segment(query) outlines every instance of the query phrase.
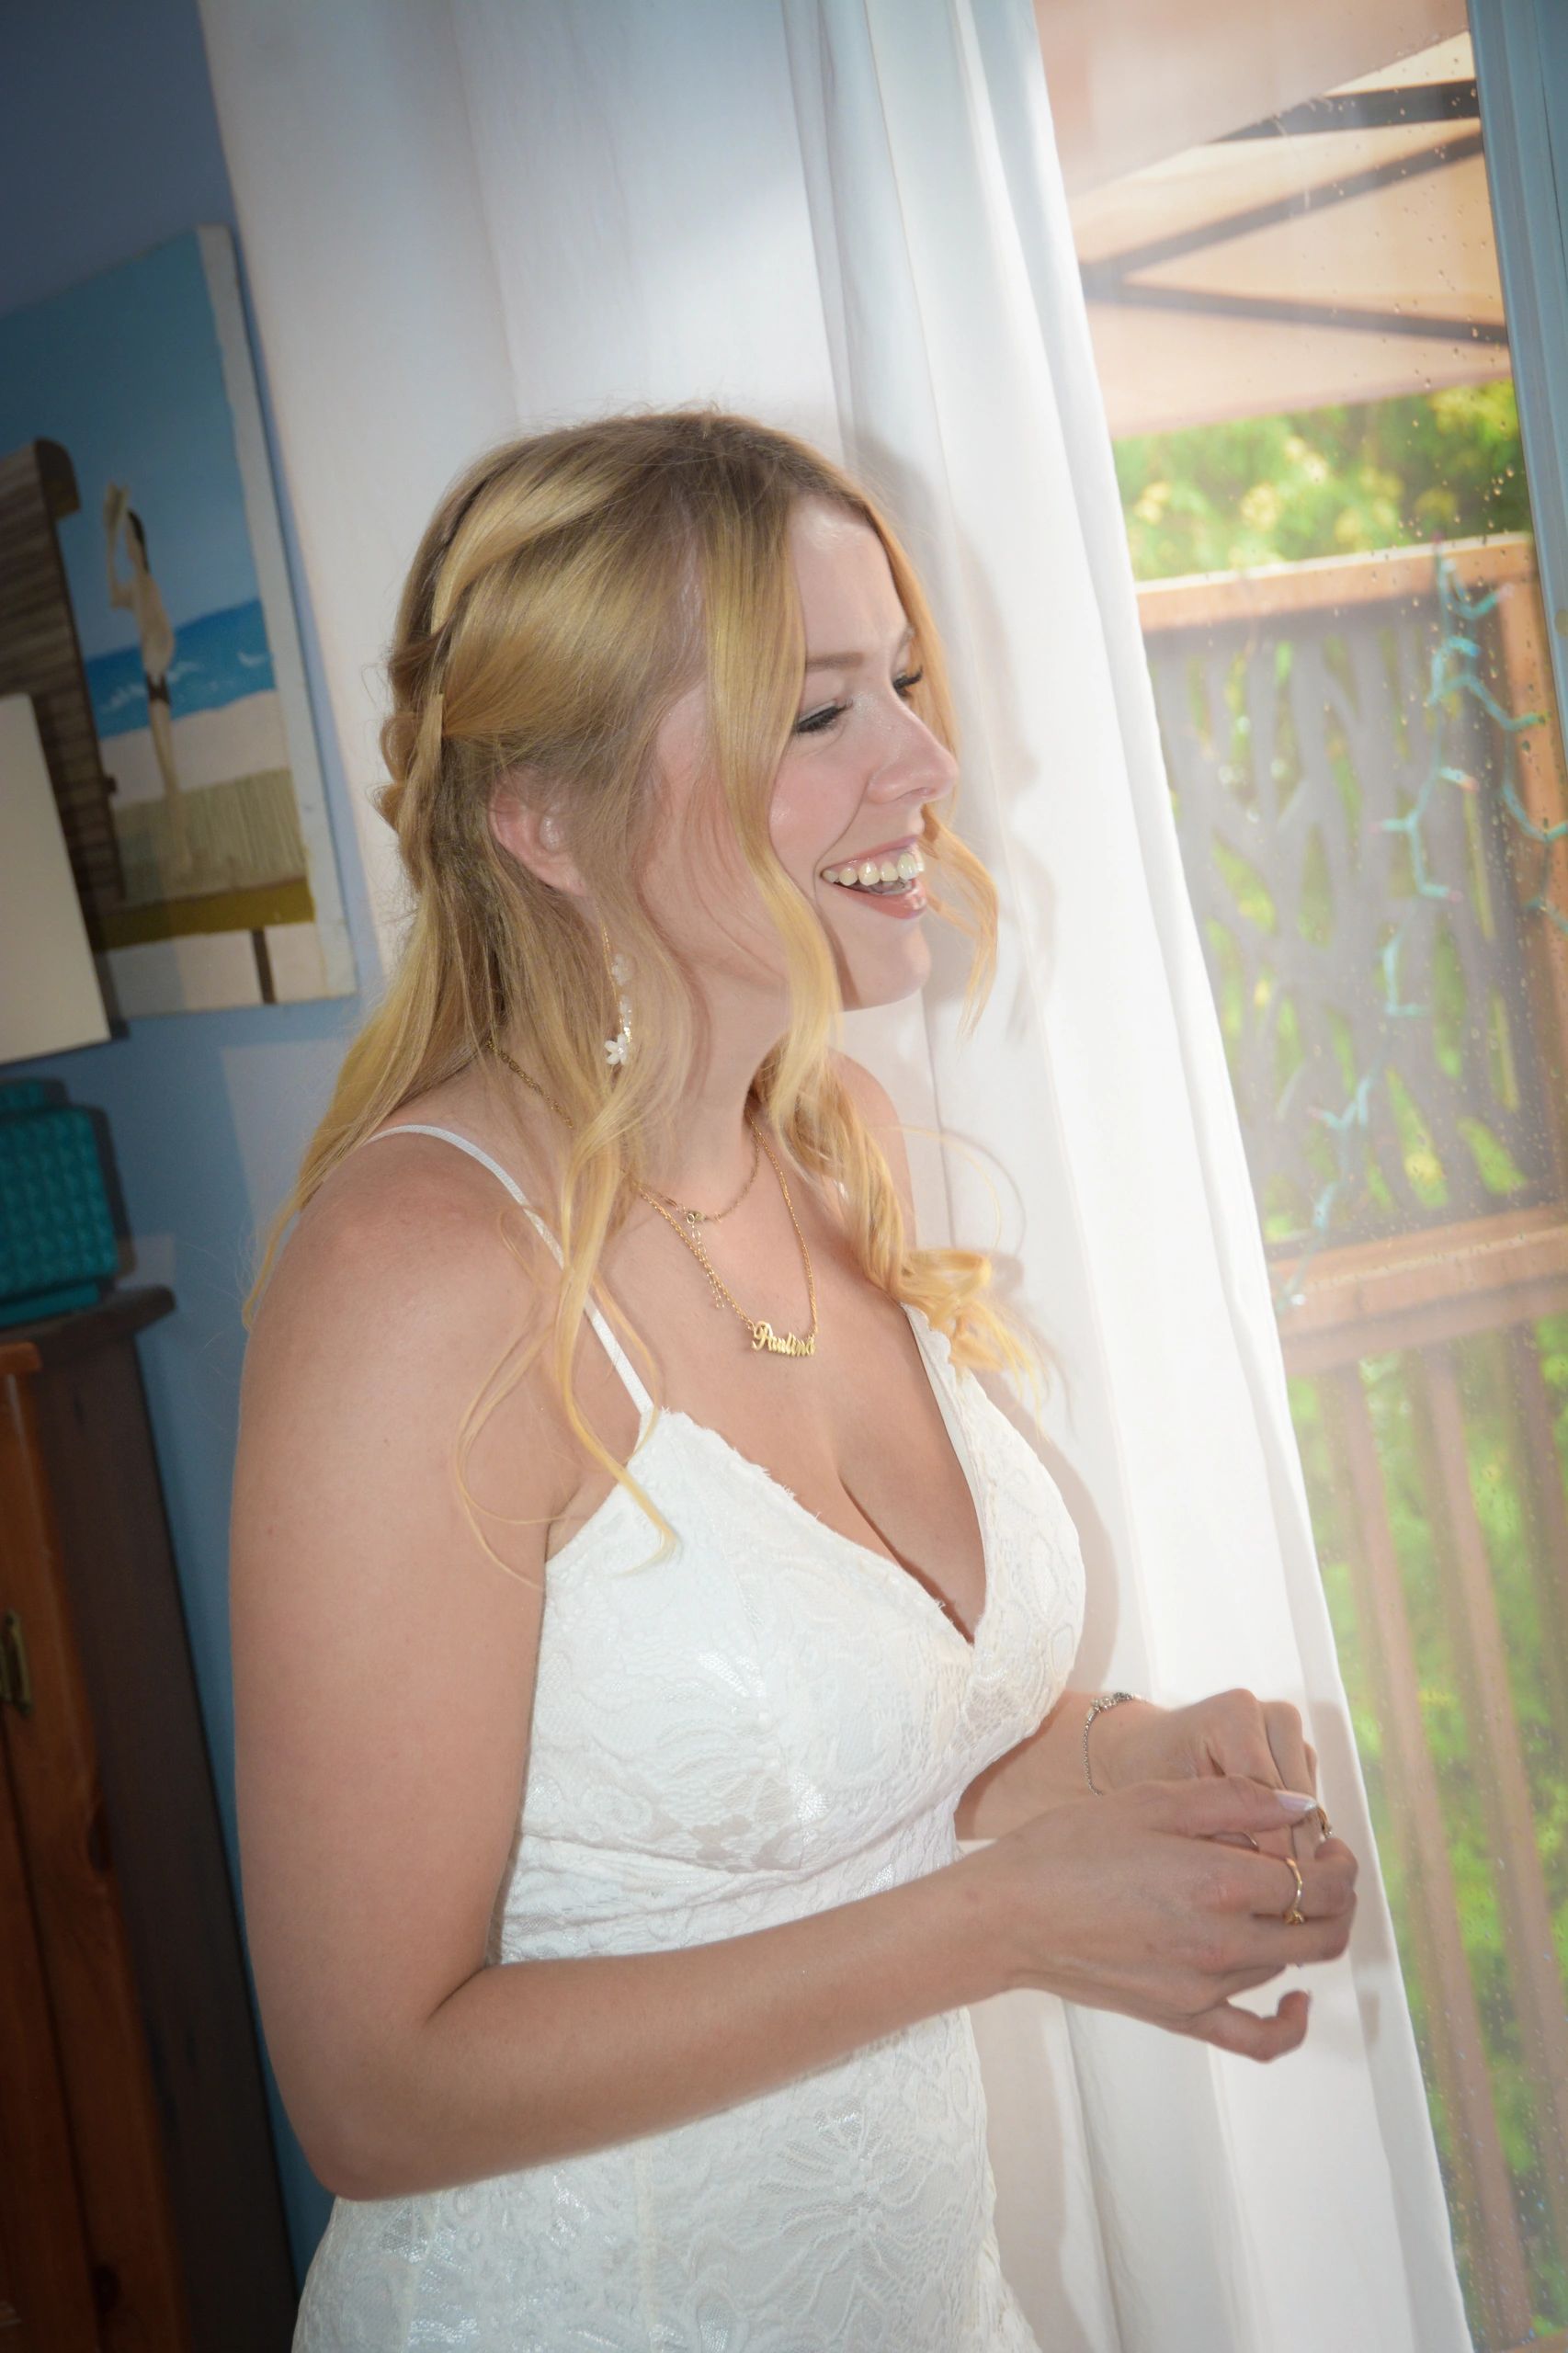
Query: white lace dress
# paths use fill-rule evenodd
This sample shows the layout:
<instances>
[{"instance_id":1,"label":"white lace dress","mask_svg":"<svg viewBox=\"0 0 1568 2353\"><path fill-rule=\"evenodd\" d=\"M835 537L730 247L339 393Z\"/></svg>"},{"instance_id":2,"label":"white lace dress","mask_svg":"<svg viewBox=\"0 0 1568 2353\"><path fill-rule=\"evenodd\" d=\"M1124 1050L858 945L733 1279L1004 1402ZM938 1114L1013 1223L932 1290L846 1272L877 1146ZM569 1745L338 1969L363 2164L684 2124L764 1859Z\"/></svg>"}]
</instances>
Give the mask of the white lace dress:
<instances>
[{"instance_id":1,"label":"white lace dress","mask_svg":"<svg viewBox=\"0 0 1568 2353\"><path fill-rule=\"evenodd\" d=\"M956 1859L955 1805L974 1775L1036 1727L1066 1684L1083 1624L1083 1572L1076 1535L1058 1490L1032 1449L918 1311L907 1311L980 1518L988 1584L973 1648L923 1587L894 1563L835 1531L710 1428L666 1408L650 1433L648 1396L601 1317L594 1324L644 1417L635 1468L681 1537L671 1559L646 1568L657 1532L619 1487L550 1563L525 1801L492 1922L488 1963L690 1947L800 1918L911 1880ZM335 2203L302 2291L294 2353L399 2353L415 2347L497 2353L1036 2353L1036 2342L998 2266L983 2086L967 2009L897 2031L779 2089L704 2119L603 2150L421 2195ZM378 1133L438 1133L480 1159L528 1206L500 1165L456 1131L401 1127Z\"/></svg>"}]
</instances>

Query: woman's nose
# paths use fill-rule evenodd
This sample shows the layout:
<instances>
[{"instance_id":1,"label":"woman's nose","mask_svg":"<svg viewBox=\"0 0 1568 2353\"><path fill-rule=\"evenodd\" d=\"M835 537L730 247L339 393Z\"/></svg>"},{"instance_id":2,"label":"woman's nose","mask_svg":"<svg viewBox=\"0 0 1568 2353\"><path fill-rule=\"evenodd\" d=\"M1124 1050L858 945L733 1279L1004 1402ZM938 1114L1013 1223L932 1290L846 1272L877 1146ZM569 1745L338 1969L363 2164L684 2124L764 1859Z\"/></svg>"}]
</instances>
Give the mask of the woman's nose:
<instances>
[{"instance_id":1,"label":"woman's nose","mask_svg":"<svg viewBox=\"0 0 1568 2353\"><path fill-rule=\"evenodd\" d=\"M939 798L951 790L958 779L959 765L955 757L929 732L922 729L924 742L900 748L899 755L887 759L870 789L879 801L917 798L920 802Z\"/></svg>"}]
</instances>

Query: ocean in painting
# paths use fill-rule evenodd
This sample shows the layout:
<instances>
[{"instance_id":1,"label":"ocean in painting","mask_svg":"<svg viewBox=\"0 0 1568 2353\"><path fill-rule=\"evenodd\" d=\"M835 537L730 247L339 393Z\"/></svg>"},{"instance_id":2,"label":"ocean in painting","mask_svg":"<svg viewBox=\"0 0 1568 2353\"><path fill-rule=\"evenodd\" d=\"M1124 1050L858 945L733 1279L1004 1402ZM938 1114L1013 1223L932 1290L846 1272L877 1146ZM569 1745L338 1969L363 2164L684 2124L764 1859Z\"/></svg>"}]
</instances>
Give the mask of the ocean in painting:
<instances>
[{"instance_id":1,"label":"ocean in painting","mask_svg":"<svg viewBox=\"0 0 1568 2353\"><path fill-rule=\"evenodd\" d=\"M255 599L177 626L176 650L168 673L173 720L221 708L240 699L274 688L275 681L262 605ZM85 667L99 741L149 726L148 702L139 647L133 645L92 658Z\"/></svg>"}]
</instances>

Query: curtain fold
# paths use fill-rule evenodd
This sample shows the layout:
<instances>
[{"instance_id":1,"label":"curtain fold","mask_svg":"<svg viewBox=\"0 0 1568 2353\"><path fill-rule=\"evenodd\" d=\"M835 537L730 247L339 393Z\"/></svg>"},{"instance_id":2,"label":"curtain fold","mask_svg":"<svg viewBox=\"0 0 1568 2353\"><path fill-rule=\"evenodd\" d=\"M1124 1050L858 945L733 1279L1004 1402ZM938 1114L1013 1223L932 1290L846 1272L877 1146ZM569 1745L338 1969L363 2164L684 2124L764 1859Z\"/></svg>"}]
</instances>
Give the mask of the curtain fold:
<instances>
[{"instance_id":1,"label":"curtain fold","mask_svg":"<svg viewBox=\"0 0 1568 2353\"><path fill-rule=\"evenodd\" d=\"M398 922L383 831L361 797L375 781L374 683L400 576L439 487L488 440L608 407L713 398L798 430L843 457L887 500L930 588L950 653L962 727L960 825L995 874L1004 903L998 986L972 1040L959 1039L963 945L932 926L936 969L924 999L849 1025L912 1123L941 1126L962 1149L913 1148L924 1234L993 1249L1000 1284L1045 1337L1061 1368L1043 1441L1084 1536L1092 1602L1076 1681L1121 1682L1172 1704L1235 1684L1298 1701L1321 1756L1327 1809L1362 1859L1358 1932L1344 1961L1312 1972L1313 2018L1304 2049L1269 2068L1102 2013L1015 1995L981 2012L1005 2260L1047 2353L1318 2353L1329 2341L1375 2353L1459 2353L1469 2346L1419 2069L1312 1541L1260 1241L1218 1032L1175 841L1116 491L1029 0L597 0L591 10L524 0L457 0L415 10L369 0L203 0L208 41L259 328L344 746L389 954Z\"/></svg>"}]
</instances>

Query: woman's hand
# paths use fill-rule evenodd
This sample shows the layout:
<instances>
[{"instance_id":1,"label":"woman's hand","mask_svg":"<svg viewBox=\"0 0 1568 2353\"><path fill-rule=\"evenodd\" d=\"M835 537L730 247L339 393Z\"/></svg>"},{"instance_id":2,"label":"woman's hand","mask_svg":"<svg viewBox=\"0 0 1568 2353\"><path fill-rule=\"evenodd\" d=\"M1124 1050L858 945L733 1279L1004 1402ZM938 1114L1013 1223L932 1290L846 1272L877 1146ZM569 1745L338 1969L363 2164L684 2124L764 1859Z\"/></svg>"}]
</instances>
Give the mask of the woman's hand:
<instances>
[{"instance_id":1,"label":"woman's hand","mask_svg":"<svg viewBox=\"0 0 1568 2353\"><path fill-rule=\"evenodd\" d=\"M1318 1753L1305 1738L1300 1711L1289 1700L1260 1701L1250 1690L1237 1687L1176 1709L1125 1705L1099 1715L1090 1728L1091 1763L1096 1786L1109 1790L1138 1781L1244 1776L1267 1786L1317 1794ZM1295 1823L1256 1834L1265 1851L1302 1861L1316 1852L1322 1832L1317 1813L1309 1813ZM1101 1740L1120 1717L1119 1738Z\"/></svg>"},{"instance_id":2,"label":"woman's hand","mask_svg":"<svg viewBox=\"0 0 1568 2353\"><path fill-rule=\"evenodd\" d=\"M1119 2011L1263 2061L1297 2047L1305 2034L1310 1996L1301 1989L1289 1991L1270 2018L1236 2006L1232 1996L1266 1982L1291 1964L1335 1959L1346 1949L1355 1907L1356 1858L1332 1836L1301 1860L1302 1925L1285 1924L1297 1892L1277 1852L1261 1852L1261 1842L1300 1818L1284 1808L1278 1791L1244 1774L1141 1781L1090 1802L1058 1804L961 1860L956 1869L974 1875L984 1889L1006 1984L1048 1990L1084 2005ZM1249 1835L1260 1840L1260 1852L1224 1842Z\"/></svg>"}]
</instances>

